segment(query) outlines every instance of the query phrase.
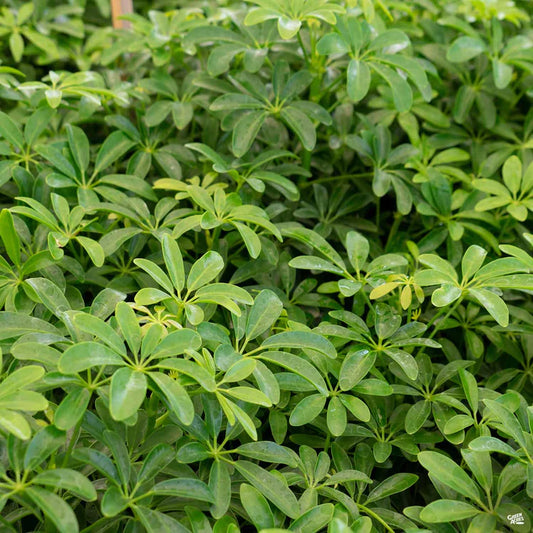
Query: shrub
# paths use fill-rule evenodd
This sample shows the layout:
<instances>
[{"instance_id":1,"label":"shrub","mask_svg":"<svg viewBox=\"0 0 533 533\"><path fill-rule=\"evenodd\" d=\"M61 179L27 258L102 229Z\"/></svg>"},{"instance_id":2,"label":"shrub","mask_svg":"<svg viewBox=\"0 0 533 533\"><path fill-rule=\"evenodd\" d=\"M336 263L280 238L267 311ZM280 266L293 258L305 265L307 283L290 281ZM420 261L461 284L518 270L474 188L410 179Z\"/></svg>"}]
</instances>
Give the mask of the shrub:
<instances>
[{"instance_id":1,"label":"shrub","mask_svg":"<svg viewBox=\"0 0 533 533\"><path fill-rule=\"evenodd\" d=\"M241 530L358 533L404 531L465 532L530 531L533 489L532 388L533 364L533 241L529 212L533 210L533 40L530 3L493 0L344 1L298 0L136 2L129 29L111 30L106 0L5 2L0 15L0 188L2 203L0 218L0 488L1 532L233 532Z\"/></svg>"}]
</instances>

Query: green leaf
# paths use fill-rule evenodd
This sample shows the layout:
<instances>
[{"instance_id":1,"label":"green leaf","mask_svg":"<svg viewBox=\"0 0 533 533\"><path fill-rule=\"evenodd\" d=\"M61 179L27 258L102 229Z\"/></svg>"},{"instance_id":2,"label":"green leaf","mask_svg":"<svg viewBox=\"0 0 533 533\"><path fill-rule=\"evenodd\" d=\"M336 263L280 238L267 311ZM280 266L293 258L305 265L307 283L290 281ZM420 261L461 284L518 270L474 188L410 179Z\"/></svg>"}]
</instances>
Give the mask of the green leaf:
<instances>
[{"instance_id":1,"label":"green leaf","mask_svg":"<svg viewBox=\"0 0 533 533\"><path fill-rule=\"evenodd\" d=\"M217 252L209 251L194 263L189 273L187 280L187 289L190 291L194 291L213 281L224 268L224 262L221 256Z\"/></svg>"},{"instance_id":2,"label":"green leaf","mask_svg":"<svg viewBox=\"0 0 533 533\"><path fill-rule=\"evenodd\" d=\"M76 181L78 177L78 175L74 167L69 160L64 157L61 151L51 145L41 145L36 147L35 148L36 152L48 161L63 174Z\"/></svg>"},{"instance_id":3,"label":"green leaf","mask_svg":"<svg viewBox=\"0 0 533 533\"><path fill-rule=\"evenodd\" d=\"M287 237L296 239L310 246L322 254L330 261L344 270L347 270L344 262L338 252L320 235L314 231L301 227L286 227L282 229L282 235Z\"/></svg>"},{"instance_id":4,"label":"green leaf","mask_svg":"<svg viewBox=\"0 0 533 533\"><path fill-rule=\"evenodd\" d=\"M188 425L192 423L194 416L194 408L191 400L185 389L179 383L163 373L155 372L149 372L149 377L157 386L168 403L171 410L183 424Z\"/></svg>"},{"instance_id":5,"label":"green leaf","mask_svg":"<svg viewBox=\"0 0 533 533\"><path fill-rule=\"evenodd\" d=\"M111 415L114 419L119 421L124 420L134 415L138 410L142 404L146 396L147 386L147 382L145 374L141 372L135 371L128 367L124 367L115 371L111 379L110 392L110 411Z\"/></svg>"},{"instance_id":6,"label":"green leaf","mask_svg":"<svg viewBox=\"0 0 533 533\"><path fill-rule=\"evenodd\" d=\"M9 44L10 50L14 60L18 63L22 58L24 51L24 41L21 35L17 32L13 32L9 37Z\"/></svg>"},{"instance_id":7,"label":"green leaf","mask_svg":"<svg viewBox=\"0 0 533 533\"><path fill-rule=\"evenodd\" d=\"M463 368L459 368L458 372L464 392L473 413L476 414L478 410L479 395L479 391L477 383L475 377L469 372Z\"/></svg>"},{"instance_id":8,"label":"green leaf","mask_svg":"<svg viewBox=\"0 0 533 533\"><path fill-rule=\"evenodd\" d=\"M463 256L461 264L463 279L468 280L480 269L484 261L487 254L487 251L480 247L476 245L471 245L466 251Z\"/></svg>"},{"instance_id":9,"label":"green leaf","mask_svg":"<svg viewBox=\"0 0 533 533\"><path fill-rule=\"evenodd\" d=\"M182 373L196 380L203 388L209 392L214 392L216 389L216 384L212 375L206 370L194 362L183 359L174 358L168 359L158 362L158 367L161 368L178 371L178 373Z\"/></svg>"},{"instance_id":10,"label":"green leaf","mask_svg":"<svg viewBox=\"0 0 533 533\"><path fill-rule=\"evenodd\" d=\"M54 414L54 423L59 429L68 430L75 426L84 415L89 403L91 396L90 390L80 387L72 390L60 403Z\"/></svg>"},{"instance_id":11,"label":"green leaf","mask_svg":"<svg viewBox=\"0 0 533 533\"><path fill-rule=\"evenodd\" d=\"M281 314L283 307L282 303L275 293L267 289L260 292L256 297L253 305L249 312L246 325L245 333L248 340L252 340L256 338L272 327Z\"/></svg>"},{"instance_id":12,"label":"green leaf","mask_svg":"<svg viewBox=\"0 0 533 533\"><path fill-rule=\"evenodd\" d=\"M64 468L56 468L58 469L47 470L39 474L32 479L32 482L37 484L66 490L86 501L94 501L97 497L96 491L92 483L82 474L73 470Z\"/></svg>"},{"instance_id":13,"label":"green leaf","mask_svg":"<svg viewBox=\"0 0 533 533\"><path fill-rule=\"evenodd\" d=\"M348 65L347 72L347 93L351 100L358 102L364 98L367 94L370 86L371 77L371 73L369 68L365 61L355 59L351 59Z\"/></svg>"},{"instance_id":14,"label":"green leaf","mask_svg":"<svg viewBox=\"0 0 533 533\"><path fill-rule=\"evenodd\" d=\"M368 241L364 236L359 233L354 231L349 231L346 236L346 248L349 260L355 270L360 271L367 260L369 254L370 246Z\"/></svg>"},{"instance_id":15,"label":"green leaf","mask_svg":"<svg viewBox=\"0 0 533 533\"><path fill-rule=\"evenodd\" d=\"M493 474L491 458L489 452L482 452L463 449L461 453L466 463L474 475L476 480L487 493L491 490L493 481Z\"/></svg>"},{"instance_id":16,"label":"green leaf","mask_svg":"<svg viewBox=\"0 0 533 533\"><path fill-rule=\"evenodd\" d=\"M194 110L193 105L189 102L174 102L171 110L174 123L179 130L183 129L190 123L193 118Z\"/></svg>"},{"instance_id":17,"label":"green leaf","mask_svg":"<svg viewBox=\"0 0 533 533\"><path fill-rule=\"evenodd\" d=\"M322 55L345 54L349 52L350 48L348 44L342 37L342 36L336 33L330 33L323 36L319 41L316 46L317 53Z\"/></svg>"},{"instance_id":18,"label":"green leaf","mask_svg":"<svg viewBox=\"0 0 533 533\"><path fill-rule=\"evenodd\" d=\"M236 157L241 157L245 155L252 145L267 116L266 111L252 111L242 116L234 126L232 140L232 150Z\"/></svg>"},{"instance_id":19,"label":"green leaf","mask_svg":"<svg viewBox=\"0 0 533 533\"><path fill-rule=\"evenodd\" d=\"M303 358L287 352L270 351L263 353L259 356L262 360L273 363L294 373L302 377L314 386L321 394L326 395L328 394L328 390L325 381L315 367Z\"/></svg>"},{"instance_id":20,"label":"green leaf","mask_svg":"<svg viewBox=\"0 0 533 533\"><path fill-rule=\"evenodd\" d=\"M124 302L120 302L116 305L115 316L122 334L131 351L135 354L139 352L141 341L141 329L137 320L135 313L129 304Z\"/></svg>"},{"instance_id":21,"label":"green leaf","mask_svg":"<svg viewBox=\"0 0 533 533\"><path fill-rule=\"evenodd\" d=\"M471 518L482 512L475 507L469 504L464 502L446 499L441 499L431 503L420 512L420 517L423 521L431 523L449 523L455 521Z\"/></svg>"},{"instance_id":22,"label":"green leaf","mask_svg":"<svg viewBox=\"0 0 533 533\"><path fill-rule=\"evenodd\" d=\"M102 498L101 505L102 514L106 517L112 517L117 515L127 508L130 504L130 499L122 493L122 492L117 486L112 486L107 489Z\"/></svg>"},{"instance_id":23,"label":"green leaf","mask_svg":"<svg viewBox=\"0 0 533 533\"><path fill-rule=\"evenodd\" d=\"M429 472L434 477L447 486L465 496L477 502L481 501L479 489L466 472L462 469L453 461L444 455L440 453L429 451L423 451L418 454L418 460Z\"/></svg>"},{"instance_id":24,"label":"green leaf","mask_svg":"<svg viewBox=\"0 0 533 533\"><path fill-rule=\"evenodd\" d=\"M286 515L292 518L296 518L299 514L299 506L295 496L289 488L276 476L257 465L248 461L240 460L235 462L235 467L240 474L262 494Z\"/></svg>"},{"instance_id":25,"label":"green leaf","mask_svg":"<svg viewBox=\"0 0 533 533\"><path fill-rule=\"evenodd\" d=\"M261 492L251 485L244 483L240 484L240 499L242 504L250 519L257 529L261 530L275 527L274 517L268 503L268 502Z\"/></svg>"},{"instance_id":26,"label":"green leaf","mask_svg":"<svg viewBox=\"0 0 533 533\"><path fill-rule=\"evenodd\" d=\"M495 531L497 523L497 517L491 514L485 513L480 513L473 517L470 523L469 527L470 533L490 533Z\"/></svg>"},{"instance_id":27,"label":"green leaf","mask_svg":"<svg viewBox=\"0 0 533 533\"><path fill-rule=\"evenodd\" d=\"M123 341L110 324L95 316L84 313L80 313L75 315L74 321L77 327L82 331L94 336L116 352L126 356L126 350Z\"/></svg>"},{"instance_id":28,"label":"green leaf","mask_svg":"<svg viewBox=\"0 0 533 533\"><path fill-rule=\"evenodd\" d=\"M401 473L399 474L394 474L371 490L365 502L369 503L381 500L390 496L406 490L418 481L418 475Z\"/></svg>"},{"instance_id":29,"label":"green leaf","mask_svg":"<svg viewBox=\"0 0 533 533\"><path fill-rule=\"evenodd\" d=\"M28 445L24 458L24 466L28 469L34 469L39 466L51 455L61 447L65 442L66 436L65 432L60 430L55 427L50 425L45 427L38 432L36 434Z\"/></svg>"},{"instance_id":30,"label":"green leaf","mask_svg":"<svg viewBox=\"0 0 533 533\"><path fill-rule=\"evenodd\" d=\"M292 531L297 531L303 533L315 533L321 530L330 523L335 509L333 504L329 503L318 505L307 511L300 516L290 525L289 530Z\"/></svg>"},{"instance_id":31,"label":"green leaf","mask_svg":"<svg viewBox=\"0 0 533 533\"><path fill-rule=\"evenodd\" d=\"M87 253L95 266L99 267L104 264L105 257L105 253L100 244L92 239L83 236L79 236L75 238L81 245Z\"/></svg>"},{"instance_id":32,"label":"green leaf","mask_svg":"<svg viewBox=\"0 0 533 533\"><path fill-rule=\"evenodd\" d=\"M508 444L494 437L482 437L484 436L473 439L469 444L469 448L475 451L483 452L483 451L500 453L506 455L513 457L518 458L519 456L518 452Z\"/></svg>"},{"instance_id":33,"label":"green leaf","mask_svg":"<svg viewBox=\"0 0 533 533\"><path fill-rule=\"evenodd\" d=\"M503 166L502 171L503 179L506 186L513 195L514 197L520 190L521 183L522 177L522 165L520 159L516 156L512 156L506 160Z\"/></svg>"},{"instance_id":34,"label":"green leaf","mask_svg":"<svg viewBox=\"0 0 533 533\"><path fill-rule=\"evenodd\" d=\"M214 461L211 467L209 478L209 487L214 497L214 502L210 510L212 516L216 519L223 517L227 513L230 503L232 493L231 490L231 476L227 464L222 461Z\"/></svg>"},{"instance_id":35,"label":"green leaf","mask_svg":"<svg viewBox=\"0 0 533 533\"><path fill-rule=\"evenodd\" d=\"M322 271L329 272L337 274L343 274L343 270L326 260L319 257L313 256L300 256L289 260L289 266L293 268L300 269L304 269L318 271Z\"/></svg>"},{"instance_id":36,"label":"green leaf","mask_svg":"<svg viewBox=\"0 0 533 533\"><path fill-rule=\"evenodd\" d=\"M139 472L138 477L139 482L145 482L151 480L169 464L174 458L174 449L169 445L165 443L159 443L152 448L144 460L142 467Z\"/></svg>"},{"instance_id":37,"label":"green leaf","mask_svg":"<svg viewBox=\"0 0 533 533\"><path fill-rule=\"evenodd\" d=\"M134 263L150 275L154 281L155 281L169 293L172 294L173 292L173 286L169 278L161 268L157 265L151 261L141 258L134 259Z\"/></svg>"},{"instance_id":38,"label":"green leaf","mask_svg":"<svg viewBox=\"0 0 533 533\"><path fill-rule=\"evenodd\" d=\"M493 292L487 289L483 289L470 289L469 294L475 297L496 321L501 327L507 327L509 323L509 311L507 306L503 299Z\"/></svg>"},{"instance_id":39,"label":"green leaf","mask_svg":"<svg viewBox=\"0 0 533 533\"><path fill-rule=\"evenodd\" d=\"M346 429L347 421L347 416L345 408L339 397L335 396L330 399L328 404L326 420L328 429L333 436L339 436L343 434Z\"/></svg>"},{"instance_id":40,"label":"green leaf","mask_svg":"<svg viewBox=\"0 0 533 533\"><path fill-rule=\"evenodd\" d=\"M377 357L377 353L366 348L362 348L352 352L349 352L342 364L339 377L339 385L342 391L346 391L350 390L361 381L374 366Z\"/></svg>"},{"instance_id":41,"label":"green leaf","mask_svg":"<svg viewBox=\"0 0 533 533\"><path fill-rule=\"evenodd\" d=\"M162 100L154 103L147 108L144 120L147 126L152 127L156 126L163 122L170 112L172 106L172 102L167 100Z\"/></svg>"},{"instance_id":42,"label":"green leaf","mask_svg":"<svg viewBox=\"0 0 533 533\"><path fill-rule=\"evenodd\" d=\"M172 332L165 336L161 342L157 346L149 355L153 357L160 358L174 356L183 354L188 350L196 350L200 348L201 344L201 338L199 334L191 329L184 328L173 332ZM148 356L143 349L143 356Z\"/></svg>"},{"instance_id":43,"label":"green leaf","mask_svg":"<svg viewBox=\"0 0 533 533\"><path fill-rule=\"evenodd\" d=\"M392 93L395 107L399 113L408 111L411 108L413 100L412 91L407 81L406 81L394 70L382 64L372 61L371 66L386 82L390 86Z\"/></svg>"},{"instance_id":44,"label":"green leaf","mask_svg":"<svg viewBox=\"0 0 533 533\"><path fill-rule=\"evenodd\" d=\"M134 144L129 137L120 131L115 131L108 136L98 151L95 162L94 173L97 174L109 167L129 150Z\"/></svg>"},{"instance_id":45,"label":"green leaf","mask_svg":"<svg viewBox=\"0 0 533 533\"><path fill-rule=\"evenodd\" d=\"M243 444L235 450L241 455L265 462L285 464L292 467L297 467L297 456L291 450L273 442L267 441L260 441L258 442L252 442Z\"/></svg>"},{"instance_id":46,"label":"green leaf","mask_svg":"<svg viewBox=\"0 0 533 533\"><path fill-rule=\"evenodd\" d=\"M45 515L50 519L60 533L79 533L79 528L75 514L69 505L58 496L44 489L36 487L28 487L24 492L36 506L40 508Z\"/></svg>"},{"instance_id":47,"label":"green leaf","mask_svg":"<svg viewBox=\"0 0 533 533\"><path fill-rule=\"evenodd\" d=\"M402 369L410 380L416 380L418 376L419 369L416 361L414 357L406 351L394 348L389 348L385 350L386 355L395 361Z\"/></svg>"},{"instance_id":48,"label":"green leaf","mask_svg":"<svg viewBox=\"0 0 533 533\"><path fill-rule=\"evenodd\" d=\"M182 255L177 242L168 235L164 235L162 239L162 247L163 255L166 267L173 285L179 293L185 287L185 276Z\"/></svg>"},{"instance_id":49,"label":"green leaf","mask_svg":"<svg viewBox=\"0 0 533 533\"><path fill-rule=\"evenodd\" d=\"M15 230L13 219L11 214L7 209L3 209L0 213L0 236L7 254L15 266L20 266L21 258L20 250L21 244L16 229Z\"/></svg>"},{"instance_id":50,"label":"green leaf","mask_svg":"<svg viewBox=\"0 0 533 533\"><path fill-rule=\"evenodd\" d=\"M478 56L486 50L486 46L482 39L465 36L461 36L454 41L448 49L446 56L447 60L456 63L464 62Z\"/></svg>"},{"instance_id":51,"label":"green leaf","mask_svg":"<svg viewBox=\"0 0 533 533\"><path fill-rule=\"evenodd\" d=\"M58 317L61 317L62 314L70 309L70 305L63 293L53 282L46 278L28 278L26 282L35 292L42 304Z\"/></svg>"},{"instance_id":52,"label":"green leaf","mask_svg":"<svg viewBox=\"0 0 533 533\"><path fill-rule=\"evenodd\" d=\"M332 343L322 336L316 333L301 331L286 331L272 336L266 339L261 345L262 348L274 349L281 348L293 348L305 350L312 350L322 354L330 358L336 358L337 354L336 350Z\"/></svg>"},{"instance_id":53,"label":"green leaf","mask_svg":"<svg viewBox=\"0 0 533 533\"><path fill-rule=\"evenodd\" d=\"M267 407L271 407L272 403L268 397L263 393L259 390L255 389L251 387L240 386L227 389L219 389L225 393L238 399L246 402L255 404Z\"/></svg>"},{"instance_id":54,"label":"green leaf","mask_svg":"<svg viewBox=\"0 0 533 533\"><path fill-rule=\"evenodd\" d=\"M212 493L208 486L200 480L184 478L170 479L156 483L152 489L153 492L159 495L194 499L207 502L213 502L214 498Z\"/></svg>"},{"instance_id":55,"label":"green leaf","mask_svg":"<svg viewBox=\"0 0 533 533\"><path fill-rule=\"evenodd\" d=\"M128 484L131 474L131 465L128 448L127 448L126 444L122 438L117 432L110 430L105 430L102 435L104 444L108 447L111 452L120 479L124 486Z\"/></svg>"},{"instance_id":56,"label":"green leaf","mask_svg":"<svg viewBox=\"0 0 533 533\"><path fill-rule=\"evenodd\" d=\"M0 399L4 398L12 393L26 388L30 385L40 380L43 376L45 372L41 366L37 365L27 365L29 366L24 366L13 371L0 382Z\"/></svg>"},{"instance_id":57,"label":"green leaf","mask_svg":"<svg viewBox=\"0 0 533 533\"><path fill-rule=\"evenodd\" d=\"M30 438L32 433L31 428L25 417L18 413L4 408L0 413L0 425L7 431L19 439L26 440Z\"/></svg>"},{"instance_id":58,"label":"green leaf","mask_svg":"<svg viewBox=\"0 0 533 533\"><path fill-rule=\"evenodd\" d=\"M11 144L15 147L22 151L24 147L24 139L22 133L16 123L4 112L0 111L0 136L2 137Z\"/></svg>"},{"instance_id":59,"label":"green leaf","mask_svg":"<svg viewBox=\"0 0 533 533\"><path fill-rule=\"evenodd\" d=\"M437 307L444 307L454 302L462 296L462 290L460 287L446 283L432 293L431 303Z\"/></svg>"},{"instance_id":60,"label":"green leaf","mask_svg":"<svg viewBox=\"0 0 533 533\"><path fill-rule=\"evenodd\" d=\"M189 533L189 530L178 521L169 515L162 512L138 505L134 505L133 508L134 513L148 533Z\"/></svg>"},{"instance_id":61,"label":"green leaf","mask_svg":"<svg viewBox=\"0 0 533 533\"><path fill-rule=\"evenodd\" d=\"M68 141L70 150L79 169L83 172L87 170L90 160L90 149L89 140L81 128L67 124L66 127Z\"/></svg>"},{"instance_id":62,"label":"green leaf","mask_svg":"<svg viewBox=\"0 0 533 533\"><path fill-rule=\"evenodd\" d=\"M103 366L107 365L118 366L123 366L125 361L115 352L104 345L94 342L89 341L76 344L68 348L61 357L58 363L58 367L61 372L65 374L75 374L84 370L97 366Z\"/></svg>"},{"instance_id":63,"label":"green leaf","mask_svg":"<svg viewBox=\"0 0 533 533\"><path fill-rule=\"evenodd\" d=\"M226 372L222 381L223 383L227 383L243 381L245 379L251 374L253 373L257 365L257 361L253 359L241 359L232 364Z\"/></svg>"},{"instance_id":64,"label":"green leaf","mask_svg":"<svg viewBox=\"0 0 533 533\"><path fill-rule=\"evenodd\" d=\"M501 430L513 438L523 449L527 449L527 445L523 430L519 422L512 412L495 400L485 399L484 402L491 414L496 417L496 418L501 425Z\"/></svg>"},{"instance_id":65,"label":"green leaf","mask_svg":"<svg viewBox=\"0 0 533 533\"><path fill-rule=\"evenodd\" d=\"M302 426L314 420L322 411L326 402L326 397L318 394L313 394L302 399L295 407L291 413L289 421L292 426Z\"/></svg>"},{"instance_id":66,"label":"green leaf","mask_svg":"<svg viewBox=\"0 0 533 533\"><path fill-rule=\"evenodd\" d=\"M339 396L342 403L350 412L354 416L358 419L362 421L366 422L370 421L371 417L370 411L367 405L360 399L356 397L343 394Z\"/></svg>"},{"instance_id":67,"label":"green leaf","mask_svg":"<svg viewBox=\"0 0 533 533\"><path fill-rule=\"evenodd\" d=\"M53 116L55 115L55 111L48 107L41 107L34 112L28 119L24 128L24 137L28 145L33 145L38 138L42 135L49 125Z\"/></svg>"},{"instance_id":68,"label":"green leaf","mask_svg":"<svg viewBox=\"0 0 533 533\"><path fill-rule=\"evenodd\" d=\"M314 149L316 142L316 133L315 128L311 120L299 109L293 106L286 106L281 109L280 116L284 122L288 125L288 127L294 131L300 140L303 146L306 150L310 150Z\"/></svg>"},{"instance_id":69,"label":"green leaf","mask_svg":"<svg viewBox=\"0 0 533 533\"><path fill-rule=\"evenodd\" d=\"M411 435L415 433L421 428L428 418L431 412L431 402L424 400L422 400L417 402L409 408L405 418L405 429L407 433Z\"/></svg>"}]
</instances>

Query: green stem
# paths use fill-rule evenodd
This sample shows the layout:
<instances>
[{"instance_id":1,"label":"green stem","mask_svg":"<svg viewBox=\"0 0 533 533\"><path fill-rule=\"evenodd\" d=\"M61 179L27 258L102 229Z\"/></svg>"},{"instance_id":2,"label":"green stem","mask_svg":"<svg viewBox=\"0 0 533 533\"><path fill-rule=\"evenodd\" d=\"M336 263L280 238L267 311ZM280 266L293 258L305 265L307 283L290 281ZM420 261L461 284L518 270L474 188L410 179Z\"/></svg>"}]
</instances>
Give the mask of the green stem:
<instances>
[{"instance_id":1,"label":"green stem","mask_svg":"<svg viewBox=\"0 0 533 533\"><path fill-rule=\"evenodd\" d=\"M331 436L329 432L328 431L326 438L324 446L324 452L328 452L329 447L331 439Z\"/></svg>"},{"instance_id":2,"label":"green stem","mask_svg":"<svg viewBox=\"0 0 533 533\"><path fill-rule=\"evenodd\" d=\"M381 205L381 201L380 197L378 197L376 203L376 222L375 222L377 230L378 236L380 232L380 223Z\"/></svg>"},{"instance_id":3,"label":"green stem","mask_svg":"<svg viewBox=\"0 0 533 533\"><path fill-rule=\"evenodd\" d=\"M428 338L432 339L441 328L441 327L453 312L455 311L462 301L462 296L458 298L458 299L452 307L451 306L440 322L436 325L434 329ZM440 313L437 313L433 318L428 324L428 328L434 324Z\"/></svg>"},{"instance_id":4,"label":"green stem","mask_svg":"<svg viewBox=\"0 0 533 533\"><path fill-rule=\"evenodd\" d=\"M394 221L388 236L387 241L385 246L385 250L386 252L388 248L393 239L396 234L401 223L402 217L403 216L399 213L395 213L394 217Z\"/></svg>"},{"instance_id":5,"label":"green stem","mask_svg":"<svg viewBox=\"0 0 533 533\"><path fill-rule=\"evenodd\" d=\"M371 510L369 509L365 506L361 504L357 504L360 509L361 510L376 520L383 525L384 528L391 533L394 533L394 531L381 517Z\"/></svg>"},{"instance_id":6,"label":"green stem","mask_svg":"<svg viewBox=\"0 0 533 533\"><path fill-rule=\"evenodd\" d=\"M82 420L80 419L76 425L73 432L67 449L62 463L63 468L67 467L72 451L78 440L81 430L81 426Z\"/></svg>"},{"instance_id":7,"label":"green stem","mask_svg":"<svg viewBox=\"0 0 533 533\"><path fill-rule=\"evenodd\" d=\"M428 339L432 339L441 328L445 322L458 307L462 301L462 296L458 298L458 299L453 306L451 306L441 320L436 324ZM445 308L443 308L431 319L426 328L429 329L443 313ZM426 346L422 346L417 354L418 356L422 355L425 351Z\"/></svg>"},{"instance_id":8,"label":"green stem","mask_svg":"<svg viewBox=\"0 0 533 533\"><path fill-rule=\"evenodd\" d=\"M297 34L298 41L303 53L305 62L308 67L310 65L309 56L303 42L300 31Z\"/></svg>"}]
</instances>

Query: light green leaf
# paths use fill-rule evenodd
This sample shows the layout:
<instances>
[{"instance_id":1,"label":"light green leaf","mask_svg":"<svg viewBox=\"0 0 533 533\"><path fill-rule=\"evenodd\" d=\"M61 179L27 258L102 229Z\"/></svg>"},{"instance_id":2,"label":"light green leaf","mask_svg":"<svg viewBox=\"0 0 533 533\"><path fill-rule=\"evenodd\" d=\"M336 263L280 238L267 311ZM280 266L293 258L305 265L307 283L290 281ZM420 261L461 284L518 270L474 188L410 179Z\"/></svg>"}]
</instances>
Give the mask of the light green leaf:
<instances>
[{"instance_id":1,"label":"light green leaf","mask_svg":"<svg viewBox=\"0 0 533 533\"><path fill-rule=\"evenodd\" d=\"M274 349L283 348L294 348L304 350L312 350L320 353L330 358L336 358L337 354L336 350L332 343L322 336L315 333L303 331L286 331L267 338L261 345L262 348Z\"/></svg>"},{"instance_id":2,"label":"light green leaf","mask_svg":"<svg viewBox=\"0 0 533 533\"><path fill-rule=\"evenodd\" d=\"M244 483L240 484L240 496L241 502L250 519L257 529L261 530L274 527L275 523L273 514L267 501L263 494L251 485Z\"/></svg>"},{"instance_id":3,"label":"light green leaf","mask_svg":"<svg viewBox=\"0 0 533 533\"><path fill-rule=\"evenodd\" d=\"M28 487L25 492L29 498L34 502L53 523L60 533L78 533L79 529L76 517L70 506L58 496L46 490L36 487Z\"/></svg>"},{"instance_id":4,"label":"light green leaf","mask_svg":"<svg viewBox=\"0 0 533 533\"><path fill-rule=\"evenodd\" d=\"M465 471L461 468L453 461L441 453L430 451L423 451L418 454L418 460L428 472L442 483L459 493L477 502L480 502L480 492L478 487Z\"/></svg>"},{"instance_id":5,"label":"light green leaf","mask_svg":"<svg viewBox=\"0 0 533 533\"><path fill-rule=\"evenodd\" d=\"M98 151L95 162L94 173L98 173L110 166L122 156L134 145L133 141L121 131L115 131L108 136Z\"/></svg>"},{"instance_id":6,"label":"light green leaf","mask_svg":"<svg viewBox=\"0 0 533 533\"><path fill-rule=\"evenodd\" d=\"M235 467L240 474L251 484L286 515L292 518L296 518L299 514L299 504L291 490L276 476L257 465L248 461L239 460L235 462Z\"/></svg>"},{"instance_id":7,"label":"light green leaf","mask_svg":"<svg viewBox=\"0 0 533 533\"><path fill-rule=\"evenodd\" d=\"M58 367L61 372L67 374L75 374L84 370L97 366L103 366L107 365L116 366L123 366L125 361L114 351L102 344L90 341L79 343L72 346L65 351L58 362Z\"/></svg>"},{"instance_id":8,"label":"light green leaf","mask_svg":"<svg viewBox=\"0 0 533 533\"><path fill-rule=\"evenodd\" d=\"M115 371L111 379L110 392L110 411L111 415L115 420L122 421L134 415L140 407L146 397L147 385L146 375L141 372L135 371L128 367L124 367Z\"/></svg>"},{"instance_id":9,"label":"light green leaf","mask_svg":"<svg viewBox=\"0 0 533 533\"><path fill-rule=\"evenodd\" d=\"M441 499L431 503L423 509L420 514L420 518L426 522L433 523L449 523L455 521L471 518L482 512L475 507L467 503L454 500Z\"/></svg>"},{"instance_id":10,"label":"light green leaf","mask_svg":"<svg viewBox=\"0 0 533 533\"><path fill-rule=\"evenodd\" d=\"M493 292L487 289L483 289L470 289L469 294L475 297L498 323L501 326L506 328L509 323L509 311L507 306L503 299Z\"/></svg>"},{"instance_id":11,"label":"light green leaf","mask_svg":"<svg viewBox=\"0 0 533 533\"><path fill-rule=\"evenodd\" d=\"M247 153L255 139L267 116L265 111L259 110L261 111L252 111L242 116L234 126L232 140L232 150L236 157L242 157Z\"/></svg>"},{"instance_id":12,"label":"light green leaf","mask_svg":"<svg viewBox=\"0 0 533 533\"><path fill-rule=\"evenodd\" d=\"M194 291L213 281L224 268L224 262L221 256L217 252L209 251L194 263L189 273L187 280L187 289L190 291Z\"/></svg>"},{"instance_id":13,"label":"light green leaf","mask_svg":"<svg viewBox=\"0 0 533 533\"><path fill-rule=\"evenodd\" d=\"M282 108L280 115L282 119L288 126L288 127L294 131L300 140L303 146L306 150L310 150L314 149L316 142L316 132L312 121L299 109L293 106L287 106Z\"/></svg>"},{"instance_id":14,"label":"light green leaf","mask_svg":"<svg viewBox=\"0 0 533 533\"><path fill-rule=\"evenodd\" d=\"M32 483L67 490L86 501L94 501L97 497L96 491L93 485L85 476L78 472L70 469L62 468L58 468L45 471L39 474L32 479Z\"/></svg>"},{"instance_id":15,"label":"light green leaf","mask_svg":"<svg viewBox=\"0 0 533 533\"><path fill-rule=\"evenodd\" d=\"M482 39L465 36L461 36L454 41L448 49L447 52L446 57L449 61L457 63L464 62L474 58L486 50L486 46Z\"/></svg>"},{"instance_id":16,"label":"light green leaf","mask_svg":"<svg viewBox=\"0 0 533 533\"><path fill-rule=\"evenodd\" d=\"M370 86L371 74L369 67L364 60L351 59L348 65L347 72L347 93L351 100L358 102L364 98L367 94Z\"/></svg>"}]
</instances>

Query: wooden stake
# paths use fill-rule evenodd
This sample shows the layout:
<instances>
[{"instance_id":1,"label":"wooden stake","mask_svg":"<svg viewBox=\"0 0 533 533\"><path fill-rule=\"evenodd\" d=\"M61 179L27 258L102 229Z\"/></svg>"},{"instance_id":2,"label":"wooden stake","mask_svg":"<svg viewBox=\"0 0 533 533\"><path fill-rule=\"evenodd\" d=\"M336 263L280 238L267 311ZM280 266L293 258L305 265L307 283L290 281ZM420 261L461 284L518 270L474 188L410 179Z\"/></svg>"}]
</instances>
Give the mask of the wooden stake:
<instances>
[{"instance_id":1,"label":"wooden stake","mask_svg":"<svg viewBox=\"0 0 533 533\"><path fill-rule=\"evenodd\" d=\"M133 13L133 9L132 0L111 0L111 5L113 24L113 28L127 29L131 27L131 23L128 21L119 19L120 16Z\"/></svg>"}]
</instances>

